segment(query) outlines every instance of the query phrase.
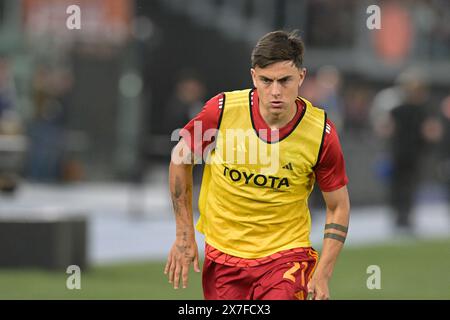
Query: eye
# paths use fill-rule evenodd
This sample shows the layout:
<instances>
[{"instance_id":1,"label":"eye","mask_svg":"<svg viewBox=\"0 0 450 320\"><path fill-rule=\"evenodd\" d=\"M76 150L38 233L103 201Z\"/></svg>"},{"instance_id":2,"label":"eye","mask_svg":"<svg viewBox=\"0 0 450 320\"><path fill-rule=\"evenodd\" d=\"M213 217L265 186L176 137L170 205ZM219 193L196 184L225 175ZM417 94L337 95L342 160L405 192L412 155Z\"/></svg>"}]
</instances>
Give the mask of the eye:
<instances>
[{"instance_id":1,"label":"eye","mask_svg":"<svg viewBox=\"0 0 450 320\"><path fill-rule=\"evenodd\" d=\"M265 84L270 84L272 81L270 79L264 78L263 77L262 82Z\"/></svg>"}]
</instances>

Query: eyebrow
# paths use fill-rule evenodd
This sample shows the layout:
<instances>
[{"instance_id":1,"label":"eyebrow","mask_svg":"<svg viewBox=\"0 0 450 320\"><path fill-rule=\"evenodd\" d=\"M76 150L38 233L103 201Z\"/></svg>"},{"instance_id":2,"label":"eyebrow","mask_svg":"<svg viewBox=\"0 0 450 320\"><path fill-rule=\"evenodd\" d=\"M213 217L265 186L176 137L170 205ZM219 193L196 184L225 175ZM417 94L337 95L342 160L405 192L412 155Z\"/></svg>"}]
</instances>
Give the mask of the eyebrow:
<instances>
[{"instance_id":1,"label":"eyebrow","mask_svg":"<svg viewBox=\"0 0 450 320\"><path fill-rule=\"evenodd\" d=\"M289 79L293 77L289 75L290 76L286 76L280 79L277 80L279 81L284 81ZM258 77L262 80L266 80L273 81L273 79L271 79L265 76L260 76Z\"/></svg>"}]
</instances>

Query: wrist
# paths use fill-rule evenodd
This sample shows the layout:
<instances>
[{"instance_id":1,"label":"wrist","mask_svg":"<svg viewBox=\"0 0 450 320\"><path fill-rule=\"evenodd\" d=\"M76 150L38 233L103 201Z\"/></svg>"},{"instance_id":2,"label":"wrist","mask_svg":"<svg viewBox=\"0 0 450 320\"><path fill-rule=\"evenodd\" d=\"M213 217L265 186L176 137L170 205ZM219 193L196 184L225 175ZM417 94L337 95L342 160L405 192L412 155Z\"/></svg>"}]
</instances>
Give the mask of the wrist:
<instances>
[{"instance_id":1,"label":"wrist","mask_svg":"<svg viewBox=\"0 0 450 320\"><path fill-rule=\"evenodd\" d=\"M320 268L318 265L318 267L313 275L313 278L318 279L329 281L331 278L332 274L332 270L327 269L323 268Z\"/></svg>"},{"instance_id":2,"label":"wrist","mask_svg":"<svg viewBox=\"0 0 450 320\"><path fill-rule=\"evenodd\" d=\"M322 274L318 274L316 273L312 278L315 280L320 280L324 281L323 280L328 282L330 280L331 276L332 275Z\"/></svg>"},{"instance_id":3,"label":"wrist","mask_svg":"<svg viewBox=\"0 0 450 320\"><path fill-rule=\"evenodd\" d=\"M184 226L182 227L177 227L176 234L177 241L178 240L190 240L195 239L195 231L193 226Z\"/></svg>"}]
</instances>

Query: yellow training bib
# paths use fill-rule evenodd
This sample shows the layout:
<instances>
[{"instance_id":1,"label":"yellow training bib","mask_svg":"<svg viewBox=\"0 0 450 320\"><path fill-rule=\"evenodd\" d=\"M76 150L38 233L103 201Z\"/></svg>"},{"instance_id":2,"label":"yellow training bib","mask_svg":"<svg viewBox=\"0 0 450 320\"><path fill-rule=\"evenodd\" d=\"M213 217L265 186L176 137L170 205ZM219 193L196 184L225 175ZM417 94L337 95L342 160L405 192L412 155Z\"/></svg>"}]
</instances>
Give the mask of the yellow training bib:
<instances>
[{"instance_id":1,"label":"yellow training bib","mask_svg":"<svg viewBox=\"0 0 450 320\"><path fill-rule=\"evenodd\" d=\"M290 134L279 141L268 143L254 129L251 111L251 101L254 91L250 89L225 93L221 120L216 138L216 145L210 156L209 163L205 165L199 201L200 217L196 228L205 235L206 242L225 253L239 257L252 259L266 256L282 250L298 247L311 246L309 237L311 226L311 220L308 205L308 198L314 186L315 178L313 168L317 163L323 137L326 117L324 110L315 107L307 100L299 97L306 105L298 123Z\"/></svg>"}]
</instances>

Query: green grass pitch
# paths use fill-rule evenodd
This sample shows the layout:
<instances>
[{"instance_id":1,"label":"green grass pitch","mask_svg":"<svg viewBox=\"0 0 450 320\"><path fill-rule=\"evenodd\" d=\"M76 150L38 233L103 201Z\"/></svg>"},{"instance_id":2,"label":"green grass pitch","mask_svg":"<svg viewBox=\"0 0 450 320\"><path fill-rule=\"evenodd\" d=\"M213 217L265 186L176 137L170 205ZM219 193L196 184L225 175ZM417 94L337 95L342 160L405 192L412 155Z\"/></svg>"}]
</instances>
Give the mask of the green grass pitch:
<instances>
[{"instance_id":1,"label":"green grass pitch","mask_svg":"<svg viewBox=\"0 0 450 320\"><path fill-rule=\"evenodd\" d=\"M410 242L402 244L381 245L356 248L348 247L344 249L340 256L330 283L331 299L450 299L450 239L439 240ZM128 263L106 266L95 266L81 273L81 290L67 290L66 285L67 275L64 270L56 271L0 269L0 299L202 299L201 276L191 270L188 289L173 290L163 273L164 261L151 262ZM366 284L369 275L366 268L371 265L378 265L381 270L381 289L368 290Z\"/></svg>"}]
</instances>

